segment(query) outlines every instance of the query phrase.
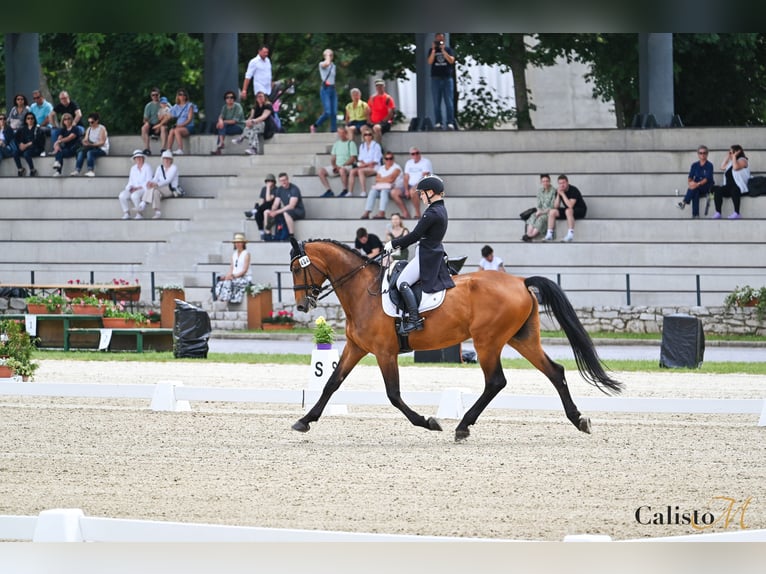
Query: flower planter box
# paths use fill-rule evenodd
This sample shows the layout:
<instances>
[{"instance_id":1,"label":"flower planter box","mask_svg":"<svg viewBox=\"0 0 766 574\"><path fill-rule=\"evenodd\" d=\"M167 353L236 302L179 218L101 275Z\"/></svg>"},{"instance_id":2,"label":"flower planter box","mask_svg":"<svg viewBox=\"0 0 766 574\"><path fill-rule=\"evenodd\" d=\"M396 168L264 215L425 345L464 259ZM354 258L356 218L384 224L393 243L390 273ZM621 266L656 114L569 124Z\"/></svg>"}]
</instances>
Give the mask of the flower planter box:
<instances>
[{"instance_id":1,"label":"flower planter box","mask_svg":"<svg viewBox=\"0 0 766 574\"><path fill-rule=\"evenodd\" d=\"M294 326L294 323L262 323L263 330L292 330Z\"/></svg>"},{"instance_id":2,"label":"flower planter box","mask_svg":"<svg viewBox=\"0 0 766 574\"><path fill-rule=\"evenodd\" d=\"M103 315L104 311L104 307L102 306L89 305L79 304L72 304L71 307L73 314L92 315Z\"/></svg>"},{"instance_id":3,"label":"flower planter box","mask_svg":"<svg viewBox=\"0 0 766 574\"><path fill-rule=\"evenodd\" d=\"M61 314L61 308L59 307L52 311L49 311L45 305L39 304L27 304L28 313L33 314Z\"/></svg>"},{"instance_id":4,"label":"flower planter box","mask_svg":"<svg viewBox=\"0 0 766 574\"><path fill-rule=\"evenodd\" d=\"M88 291L84 289L64 289L65 296L71 299L80 298L84 298L89 295Z\"/></svg>"},{"instance_id":5,"label":"flower planter box","mask_svg":"<svg viewBox=\"0 0 766 574\"><path fill-rule=\"evenodd\" d=\"M269 317L272 310L272 290L265 290L255 295L248 295L247 300L247 325L248 329L261 329L263 324L263 319Z\"/></svg>"},{"instance_id":6,"label":"flower planter box","mask_svg":"<svg viewBox=\"0 0 766 574\"><path fill-rule=\"evenodd\" d=\"M123 328L135 328L139 325L132 319L126 319L118 317L105 317L102 319L104 328L118 329Z\"/></svg>"},{"instance_id":7,"label":"flower planter box","mask_svg":"<svg viewBox=\"0 0 766 574\"><path fill-rule=\"evenodd\" d=\"M0 365L0 379L5 378L10 378L14 376L14 373L11 368L4 365Z\"/></svg>"},{"instance_id":8,"label":"flower planter box","mask_svg":"<svg viewBox=\"0 0 766 574\"><path fill-rule=\"evenodd\" d=\"M185 301L185 292L181 289L162 289L160 296L160 322L159 326L163 328L174 328L175 310L175 299L177 299Z\"/></svg>"}]
</instances>

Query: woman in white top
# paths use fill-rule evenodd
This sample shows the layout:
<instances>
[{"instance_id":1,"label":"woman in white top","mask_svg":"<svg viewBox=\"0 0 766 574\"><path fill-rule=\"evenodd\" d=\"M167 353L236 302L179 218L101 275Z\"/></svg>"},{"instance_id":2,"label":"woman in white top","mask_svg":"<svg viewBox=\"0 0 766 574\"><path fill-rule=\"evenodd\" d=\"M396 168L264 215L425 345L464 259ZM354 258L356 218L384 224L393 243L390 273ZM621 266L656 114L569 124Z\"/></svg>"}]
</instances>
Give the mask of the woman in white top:
<instances>
[{"instance_id":1,"label":"woman in white top","mask_svg":"<svg viewBox=\"0 0 766 574\"><path fill-rule=\"evenodd\" d=\"M87 165L88 171L84 174L89 177L95 176L95 163L97 158L108 154L110 146L106 127L100 123L100 115L96 112L88 115L88 127L82 139L82 145L77 155L75 169L70 175L75 176L79 175L83 165L87 161Z\"/></svg>"},{"instance_id":2,"label":"woman in white top","mask_svg":"<svg viewBox=\"0 0 766 574\"><path fill-rule=\"evenodd\" d=\"M749 162L741 145L734 144L730 148L726 158L721 164L721 168L724 172L724 186L713 186L715 209L712 219L720 219L723 197L732 197L734 211L727 219L740 219L740 203L741 195L748 193L748 182L750 175Z\"/></svg>"},{"instance_id":3,"label":"woman in white top","mask_svg":"<svg viewBox=\"0 0 766 574\"><path fill-rule=\"evenodd\" d=\"M156 169L153 179L147 183L145 192L141 202L138 207L139 212L136 216L136 219L142 219L141 213L150 201L154 211L153 219L161 218L160 204L162 200L171 197L177 197L181 194L178 182L178 169L174 162L173 155L170 150L164 150L161 155L161 165Z\"/></svg>"},{"instance_id":4,"label":"woman in white top","mask_svg":"<svg viewBox=\"0 0 766 574\"><path fill-rule=\"evenodd\" d=\"M243 299L246 287L251 283L250 264L250 255L246 249L247 241L244 233L235 233L232 240L234 251L232 254L230 267L228 273L223 276L218 276L215 288L216 299L220 301L235 303L240 303Z\"/></svg>"},{"instance_id":5,"label":"woman in white top","mask_svg":"<svg viewBox=\"0 0 766 574\"><path fill-rule=\"evenodd\" d=\"M402 173L401 167L394 160L394 154L388 150L384 156L384 165L378 167L375 180L376 182L368 195L364 212L360 219L368 219L373 208L378 195L380 196L379 212L372 219L385 219L385 212L389 199L391 189L396 186L401 185Z\"/></svg>"},{"instance_id":6,"label":"woman in white top","mask_svg":"<svg viewBox=\"0 0 766 574\"><path fill-rule=\"evenodd\" d=\"M363 140L359 147L356 166L350 170L348 183L349 197L353 195L355 180L358 176L360 182L362 198L367 195L366 184L367 176L375 175L382 162L382 150L379 143L374 141L372 131L367 129L362 132Z\"/></svg>"},{"instance_id":7,"label":"woman in white top","mask_svg":"<svg viewBox=\"0 0 766 574\"><path fill-rule=\"evenodd\" d=\"M502 259L494 255L494 251L492 247L488 245L484 245L481 250L482 258L479 263L480 270L493 270L505 272L504 264Z\"/></svg>"}]
</instances>

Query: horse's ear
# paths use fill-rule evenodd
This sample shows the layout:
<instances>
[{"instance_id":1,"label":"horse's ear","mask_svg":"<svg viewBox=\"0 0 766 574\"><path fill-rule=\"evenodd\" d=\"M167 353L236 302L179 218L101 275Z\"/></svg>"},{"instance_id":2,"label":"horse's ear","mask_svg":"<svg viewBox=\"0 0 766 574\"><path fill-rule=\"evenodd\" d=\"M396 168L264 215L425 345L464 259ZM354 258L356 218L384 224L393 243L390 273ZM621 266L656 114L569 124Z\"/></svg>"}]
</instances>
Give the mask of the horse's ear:
<instances>
[{"instance_id":1,"label":"horse's ear","mask_svg":"<svg viewBox=\"0 0 766 574\"><path fill-rule=\"evenodd\" d=\"M292 247L291 252L291 258L293 258L299 255L302 251L299 243L295 237L290 237L290 242Z\"/></svg>"}]
</instances>

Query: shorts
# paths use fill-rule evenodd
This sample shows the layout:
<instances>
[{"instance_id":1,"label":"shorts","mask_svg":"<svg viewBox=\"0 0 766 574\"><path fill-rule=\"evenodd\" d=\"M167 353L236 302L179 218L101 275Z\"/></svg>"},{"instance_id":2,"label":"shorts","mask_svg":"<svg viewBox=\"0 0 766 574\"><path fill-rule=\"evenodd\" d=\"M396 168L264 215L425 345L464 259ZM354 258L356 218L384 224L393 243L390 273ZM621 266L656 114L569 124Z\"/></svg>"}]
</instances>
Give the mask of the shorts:
<instances>
[{"instance_id":1,"label":"shorts","mask_svg":"<svg viewBox=\"0 0 766 574\"><path fill-rule=\"evenodd\" d=\"M373 125L379 125L381 128L381 132L385 134L391 130L391 123L387 122L380 122L376 124L371 123L367 124L371 129L375 126Z\"/></svg>"},{"instance_id":2,"label":"shorts","mask_svg":"<svg viewBox=\"0 0 766 574\"><path fill-rule=\"evenodd\" d=\"M575 205L574 210L574 219L582 219L586 217L587 208L581 206ZM566 219L566 207L558 207L559 213L556 219Z\"/></svg>"},{"instance_id":3,"label":"shorts","mask_svg":"<svg viewBox=\"0 0 766 574\"><path fill-rule=\"evenodd\" d=\"M337 174L333 170L333 166L331 165L327 165L323 167L326 171L328 177L340 177L340 172L339 170ZM353 167L349 165L344 167L347 171L350 171Z\"/></svg>"}]
</instances>

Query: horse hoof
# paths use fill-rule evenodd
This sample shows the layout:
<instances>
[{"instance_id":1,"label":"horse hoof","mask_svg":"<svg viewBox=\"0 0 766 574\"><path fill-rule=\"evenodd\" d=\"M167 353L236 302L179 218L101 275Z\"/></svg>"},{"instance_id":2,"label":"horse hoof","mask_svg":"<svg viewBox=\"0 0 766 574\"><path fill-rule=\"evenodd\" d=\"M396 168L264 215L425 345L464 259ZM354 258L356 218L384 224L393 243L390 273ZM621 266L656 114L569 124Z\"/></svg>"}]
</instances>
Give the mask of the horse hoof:
<instances>
[{"instance_id":1,"label":"horse hoof","mask_svg":"<svg viewBox=\"0 0 766 574\"><path fill-rule=\"evenodd\" d=\"M309 424L302 422L300 420L293 424L291 428L296 431L304 433L309 431L311 429L310 428Z\"/></svg>"},{"instance_id":2,"label":"horse hoof","mask_svg":"<svg viewBox=\"0 0 766 574\"><path fill-rule=\"evenodd\" d=\"M581 417L579 421L578 429L583 432L589 434L591 434L591 423L589 418L587 417Z\"/></svg>"},{"instance_id":3,"label":"horse hoof","mask_svg":"<svg viewBox=\"0 0 766 574\"><path fill-rule=\"evenodd\" d=\"M430 417L427 420L429 430L439 431L443 430L439 422L436 418Z\"/></svg>"},{"instance_id":4,"label":"horse hoof","mask_svg":"<svg viewBox=\"0 0 766 574\"><path fill-rule=\"evenodd\" d=\"M455 431L455 442L460 442L467 439L469 437L470 433L469 429L461 430L459 429Z\"/></svg>"}]
</instances>

